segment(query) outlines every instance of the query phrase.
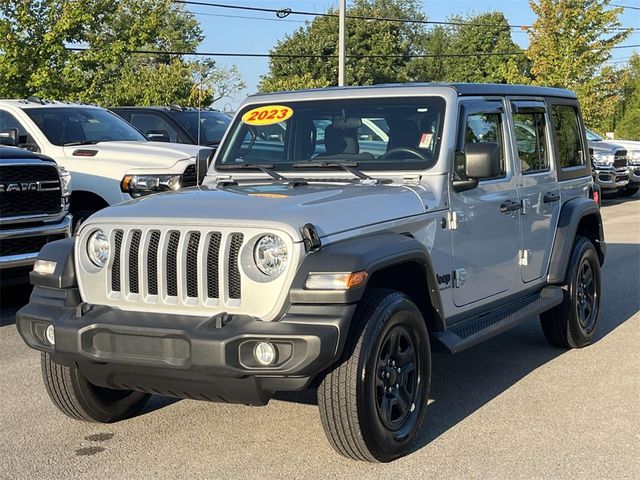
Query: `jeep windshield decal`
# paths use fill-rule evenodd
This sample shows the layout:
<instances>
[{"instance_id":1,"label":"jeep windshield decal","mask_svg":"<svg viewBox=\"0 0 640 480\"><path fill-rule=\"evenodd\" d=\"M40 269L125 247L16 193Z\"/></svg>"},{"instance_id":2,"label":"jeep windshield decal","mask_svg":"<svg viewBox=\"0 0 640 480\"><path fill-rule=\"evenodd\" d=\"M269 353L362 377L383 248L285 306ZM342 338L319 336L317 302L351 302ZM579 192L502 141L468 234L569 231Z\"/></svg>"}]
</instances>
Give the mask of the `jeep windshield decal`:
<instances>
[{"instance_id":1,"label":"jeep windshield decal","mask_svg":"<svg viewBox=\"0 0 640 480\"><path fill-rule=\"evenodd\" d=\"M308 170L329 170L322 165L339 163L356 165L362 171L425 170L435 165L440 148L445 110L445 101L440 96L410 98L325 100L285 102L275 104L249 105L239 112L216 161L216 167L225 170L243 169L242 165L268 165L279 171L298 171L303 164L309 163Z\"/></svg>"}]
</instances>

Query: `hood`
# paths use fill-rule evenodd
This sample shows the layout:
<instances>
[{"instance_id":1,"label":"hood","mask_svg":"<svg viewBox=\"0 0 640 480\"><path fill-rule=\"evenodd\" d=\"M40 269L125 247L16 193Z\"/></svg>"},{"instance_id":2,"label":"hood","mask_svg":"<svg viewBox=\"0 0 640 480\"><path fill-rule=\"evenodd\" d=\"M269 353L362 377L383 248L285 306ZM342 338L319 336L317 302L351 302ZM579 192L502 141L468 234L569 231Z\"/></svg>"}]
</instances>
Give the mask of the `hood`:
<instances>
[{"instance_id":1,"label":"hood","mask_svg":"<svg viewBox=\"0 0 640 480\"><path fill-rule=\"evenodd\" d=\"M177 222L226 226L239 225L270 226L288 231L296 241L301 240L300 230L307 223L313 223L322 237L383 222L424 213L425 209L418 195L410 187L398 185L327 184L319 182L293 188L279 184L243 185L220 188L213 186L203 186L145 197L105 209L92 216L90 220L119 221L130 223L164 224Z\"/></svg>"},{"instance_id":2,"label":"hood","mask_svg":"<svg viewBox=\"0 0 640 480\"><path fill-rule=\"evenodd\" d=\"M93 145L71 146L64 147L65 156L69 158L78 158L73 153L77 150L96 151L97 153L91 158L98 160L116 161L130 165L134 163L141 169L166 168L173 166L178 161L195 158L202 149L211 152L210 148L200 146L148 141L104 141Z\"/></svg>"},{"instance_id":3,"label":"hood","mask_svg":"<svg viewBox=\"0 0 640 480\"><path fill-rule=\"evenodd\" d=\"M640 141L624 140L619 140L615 139L614 143L628 150L629 151L633 151L640 152Z\"/></svg>"},{"instance_id":4,"label":"hood","mask_svg":"<svg viewBox=\"0 0 640 480\"><path fill-rule=\"evenodd\" d=\"M605 141L589 141L588 144L589 148L595 152L610 153L614 153L619 150L624 150L624 147L617 144Z\"/></svg>"}]
</instances>

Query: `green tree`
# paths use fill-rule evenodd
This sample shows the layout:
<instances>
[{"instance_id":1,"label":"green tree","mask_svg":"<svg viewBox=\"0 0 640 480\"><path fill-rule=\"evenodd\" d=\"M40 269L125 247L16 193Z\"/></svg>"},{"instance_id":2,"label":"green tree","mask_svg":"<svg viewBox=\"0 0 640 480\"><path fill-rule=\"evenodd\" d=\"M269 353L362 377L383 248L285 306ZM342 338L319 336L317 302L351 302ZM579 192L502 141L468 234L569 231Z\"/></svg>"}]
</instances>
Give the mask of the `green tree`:
<instances>
[{"instance_id":1,"label":"green tree","mask_svg":"<svg viewBox=\"0 0 640 480\"><path fill-rule=\"evenodd\" d=\"M192 94L197 79L201 77L208 79L199 91L207 93L202 104L207 105L220 96L217 92L224 91L226 96L234 92L228 86L235 85L236 90L244 87L241 80L229 83L229 77L238 77L237 70L227 72L217 68L213 62L188 61L181 55L154 54L131 54L130 50L193 52L203 39L199 23L190 12L168 0L0 0L0 97L22 97L33 95L56 99L93 102L109 105L127 104L187 103L194 98ZM68 47L81 47L84 51L72 51Z\"/></svg>"},{"instance_id":2,"label":"green tree","mask_svg":"<svg viewBox=\"0 0 640 480\"><path fill-rule=\"evenodd\" d=\"M453 56L445 59L445 79L449 81L463 82L522 83L526 78L529 67L527 59L522 55L523 51L513 40L511 36L511 29L505 16L500 12L489 12L462 18L454 16L451 20L457 24L450 28L448 53L465 56ZM501 53L517 55L492 55Z\"/></svg>"},{"instance_id":3,"label":"green tree","mask_svg":"<svg viewBox=\"0 0 640 480\"><path fill-rule=\"evenodd\" d=\"M284 55L322 55L326 57L271 58L268 73L262 77L259 89L266 90L290 85L296 88L307 88L326 83L337 85L337 57L338 41L338 19L334 17L316 17L315 19L277 43L270 53ZM424 29L421 24L369 20L349 18L347 22L347 55L408 55L422 52ZM390 58L364 58L348 57L346 61L346 83L352 85L366 85L378 83L412 81L411 57ZM419 0L355 0L347 11L347 15L377 17L424 19ZM337 13L336 9L330 9L329 13Z\"/></svg>"},{"instance_id":4,"label":"green tree","mask_svg":"<svg viewBox=\"0 0 640 480\"><path fill-rule=\"evenodd\" d=\"M625 71L621 100L617 106L614 118L614 129L616 138L625 139L640 140L640 54L634 53L631 58Z\"/></svg>"},{"instance_id":5,"label":"green tree","mask_svg":"<svg viewBox=\"0 0 640 480\"><path fill-rule=\"evenodd\" d=\"M530 29L530 45L526 53L532 64L531 69L534 83L541 85L567 88L575 91L579 97L586 122L591 128L603 130L608 124L616 106L620 99L621 83L613 69L603 67L611 57L611 48L620 43L630 34L630 30L623 30L619 18L622 8L610 8L610 0L530 0L530 6L538 17Z\"/></svg>"}]
</instances>

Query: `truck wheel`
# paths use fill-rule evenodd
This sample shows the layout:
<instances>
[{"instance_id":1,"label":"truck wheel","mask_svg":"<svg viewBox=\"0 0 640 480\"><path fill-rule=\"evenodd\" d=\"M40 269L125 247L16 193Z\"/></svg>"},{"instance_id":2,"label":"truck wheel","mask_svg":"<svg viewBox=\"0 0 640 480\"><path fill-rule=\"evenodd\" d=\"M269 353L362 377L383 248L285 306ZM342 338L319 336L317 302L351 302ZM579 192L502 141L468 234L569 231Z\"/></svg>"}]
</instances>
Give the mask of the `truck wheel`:
<instances>
[{"instance_id":1,"label":"truck wheel","mask_svg":"<svg viewBox=\"0 0 640 480\"><path fill-rule=\"evenodd\" d=\"M355 330L347 341L343 355L337 365L323 380L318 390L318 401L322 424L329 441L335 450L349 458L373 462L388 462L406 454L423 421L427 404L431 372L431 359L428 332L422 315L413 302L403 294L388 290L376 290L366 293L360 303L353 319Z\"/></svg>"},{"instance_id":2,"label":"truck wheel","mask_svg":"<svg viewBox=\"0 0 640 480\"><path fill-rule=\"evenodd\" d=\"M640 187L636 186L632 186L634 187L627 187L619 191L619 194L624 197L630 197L636 194L640 189Z\"/></svg>"},{"instance_id":3,"label":"truck wheel","mask_svg":"<svg viewBox=\"0 0 640 480\"><path fill-rule=\"evenodd\" d=\"M66 415L74 419L102 423L112 423L132 416L144 406L150 395L144 393L127 390L118 390L99 387L88 382L78 368L59 365L52 361L49 353L41 353L41 366L44 383L49 397L59 410Z\"/></svg>"},{"instance_id":4,"label":"truck wheel","mask_svg":"<svg viewBox=\"0 0 640 480\"><path fill-rule=\"evenodd\" d=\"M599 258L592 242L586 238L580 236L576 238L563 287L564 299L561 304L540 315L542 329L546 338L550 344L562 348L578 348L583 347L591 343L595 330L599 313L601 283Z\"/></svg>"}]
</instances>

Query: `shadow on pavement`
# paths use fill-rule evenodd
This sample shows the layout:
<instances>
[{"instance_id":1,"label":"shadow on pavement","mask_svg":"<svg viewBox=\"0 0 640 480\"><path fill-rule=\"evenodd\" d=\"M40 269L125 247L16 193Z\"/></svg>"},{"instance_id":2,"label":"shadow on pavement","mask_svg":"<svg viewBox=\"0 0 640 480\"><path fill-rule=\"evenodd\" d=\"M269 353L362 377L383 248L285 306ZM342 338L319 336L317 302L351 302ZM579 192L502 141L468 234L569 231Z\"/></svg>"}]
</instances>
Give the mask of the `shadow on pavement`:
<instances>
[{"instance_id":1,"label":"shadow on pavement","mask_svg":"<svg viewBox=\"0 0 640 480\"><path fill-rule=\"evenodd\" d=\"M414 451L421 449L538 368L566 352L549 345L546 341L537 320L533 319L514 329L457 355L433 355L432 381L429 405L423 426L416 439ZM596 342L601 340L640 310L640 270L637 263L640 258L640 244L609 244L603 274L602 302ZM314 405L318 403L315 391L280 392L274 398L283 401Z\"/></svg>"},{"instance_id":2,"label":"shadow on pavement","mask_svg":"<svg viewBox=\"0 0 640 480\"><path fill-rule=\"evenodd\" d=\"M515 384L534 370L566 352L548 345L536 320L531 320L513 330L457 355L434 355L430 398L434 401L428 408L424 425L418 436L414 449L419 450ZM638 262L640 258L640 244L608 244L607 256L603 270L602 302L595 342L600 341L640 310L640 271Z\"/></svg>"}]
</instances>

